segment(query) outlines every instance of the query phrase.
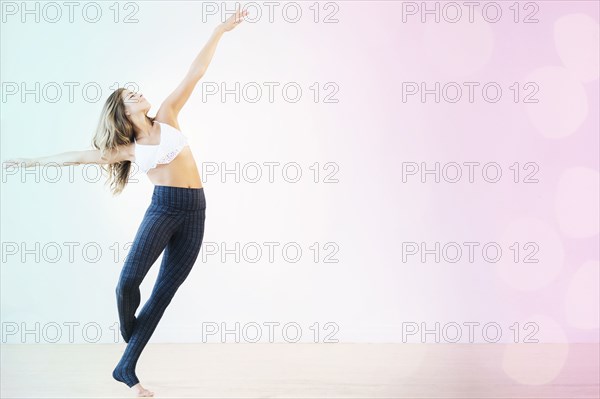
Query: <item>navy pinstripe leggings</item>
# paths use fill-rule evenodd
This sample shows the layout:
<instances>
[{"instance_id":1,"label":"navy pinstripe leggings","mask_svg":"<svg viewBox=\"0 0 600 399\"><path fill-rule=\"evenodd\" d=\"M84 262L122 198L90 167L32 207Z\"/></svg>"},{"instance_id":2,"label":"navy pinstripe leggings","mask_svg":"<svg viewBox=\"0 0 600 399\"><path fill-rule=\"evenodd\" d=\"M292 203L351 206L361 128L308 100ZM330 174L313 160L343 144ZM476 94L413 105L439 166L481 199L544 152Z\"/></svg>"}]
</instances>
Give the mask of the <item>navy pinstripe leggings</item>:
<instances>
[{"instance_id":1,"label":"navy pinstripe leggings","mask_svg":"<svg viewBox=\"0 0 600 399\"><path fill-rule=\"evenodd\" d=\"M139 358L171 300L190 272L199 254L203 238L206 203L203 188L189 188L155 185L151 202L145 214L126 259L116 289L116 293L121 333L127 345L123 355L113 372L113 378L131 387L140 382L134 372ZM159 273L150 297L136 317L135 313L140 303L140 284L163 250L164 252Z\"/></svg>"}]
</instances>

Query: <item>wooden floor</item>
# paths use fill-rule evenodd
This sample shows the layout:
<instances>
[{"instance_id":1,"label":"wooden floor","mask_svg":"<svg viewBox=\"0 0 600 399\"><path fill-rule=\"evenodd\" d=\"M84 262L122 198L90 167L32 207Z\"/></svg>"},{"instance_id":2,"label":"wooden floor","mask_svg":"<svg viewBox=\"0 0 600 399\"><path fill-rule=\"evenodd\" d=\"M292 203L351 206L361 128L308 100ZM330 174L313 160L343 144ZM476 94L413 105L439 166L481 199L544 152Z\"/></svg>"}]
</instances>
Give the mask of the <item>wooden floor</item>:
<instances>
[{"instance_id":1,"label":"wooden floor","mask_svg":"<svg viewBox=\"0 0 600 399\"><path fill-rule=\"evenodd\" d=\"M137 374L143 384L161 398L397 398L600 398L599 377L599 344L573 344L569 345L537 344L506 345L500 344L302 344L211 344L149 344L140 358ZM103 398L134 397L128 387L113 380L110 374L124 350L126 344L73 345L1 345L1 398Z\"/></svg>"}]
</instances>

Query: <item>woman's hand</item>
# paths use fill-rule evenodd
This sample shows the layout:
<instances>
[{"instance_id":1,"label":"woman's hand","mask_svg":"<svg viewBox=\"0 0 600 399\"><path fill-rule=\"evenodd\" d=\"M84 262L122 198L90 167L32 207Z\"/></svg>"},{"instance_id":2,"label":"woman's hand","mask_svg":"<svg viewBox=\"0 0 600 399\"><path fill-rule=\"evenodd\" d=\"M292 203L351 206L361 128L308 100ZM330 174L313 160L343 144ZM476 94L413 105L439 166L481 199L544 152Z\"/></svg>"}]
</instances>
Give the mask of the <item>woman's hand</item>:
<instances>
[{"instance_id":1,"label":"woman's hand","mask_svg":"<svg viewBox=\"0 0 600 399\"><path fill-rule=\"evenodd\" d=\"M237 26L243 21L243 17L247 15L249 11L243 10L245 11L240 12L239 7L234 14L223 23L219 25L219 28L224 32L230 31Z\"/></svg>"},{"instance_id":2,"label":"woman's hand","mask_svg":"<svg viewBox=\"0 0 600 399\"><path fill-rule=\"evenodd\" d=\"M3 161L2 166L3 169L7 169L9 167L22 167L27 168L25 167L33 166L33 159L27 158L12 158L14 159L9 159L5 161Z\"/></svg>"}]
</instances>

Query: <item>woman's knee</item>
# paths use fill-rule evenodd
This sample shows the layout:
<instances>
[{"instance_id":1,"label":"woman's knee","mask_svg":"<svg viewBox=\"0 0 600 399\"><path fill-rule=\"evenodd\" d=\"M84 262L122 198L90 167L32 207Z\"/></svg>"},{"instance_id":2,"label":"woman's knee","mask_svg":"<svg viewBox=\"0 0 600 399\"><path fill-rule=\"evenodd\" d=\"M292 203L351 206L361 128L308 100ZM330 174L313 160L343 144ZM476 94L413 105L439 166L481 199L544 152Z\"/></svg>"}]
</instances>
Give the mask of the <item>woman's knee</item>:
<instances>
[{"instance_id":1,"label":"woman's knee","mask_svg":"<svg viewBox=\"0 0 600 399\"><path fill-rule=\"evenodd\" d=\"M139 289L141 282L139 279L134 276L127 276L122 278L121 278L116 288L116 294L120 297L125 296L134 292Z\"/></svg>"}]
</instances>

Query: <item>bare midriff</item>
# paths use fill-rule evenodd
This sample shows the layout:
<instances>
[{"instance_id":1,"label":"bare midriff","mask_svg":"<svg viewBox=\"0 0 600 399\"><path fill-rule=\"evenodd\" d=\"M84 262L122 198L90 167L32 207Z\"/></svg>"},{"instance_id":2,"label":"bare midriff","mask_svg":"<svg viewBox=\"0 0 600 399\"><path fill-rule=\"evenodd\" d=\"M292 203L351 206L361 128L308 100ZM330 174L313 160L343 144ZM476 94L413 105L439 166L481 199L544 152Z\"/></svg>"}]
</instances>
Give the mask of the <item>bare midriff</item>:
<instances>
[{"instance_id":1,"label":"bare midriff","mask_svg":"<svg viewBox=\"0 0 600 399\"><path fill-rule=\"evenodd\" d=\"M185 146L177 156L169 164L157 164L155 168L151 169L147 172L148 177L154 185L168 186L188 188L203 188L202 184L196 163L191 150L189 146Z\"/></svg>"}]
</instances>

